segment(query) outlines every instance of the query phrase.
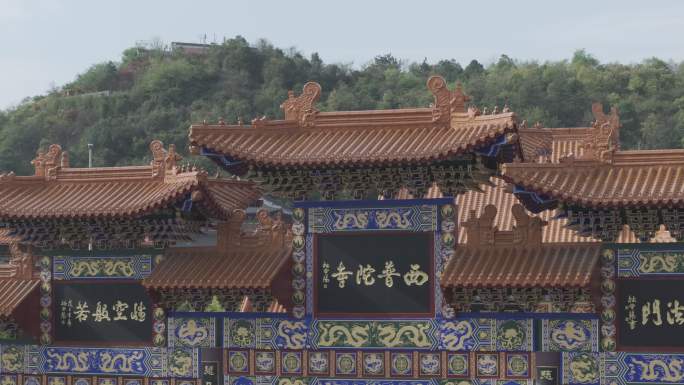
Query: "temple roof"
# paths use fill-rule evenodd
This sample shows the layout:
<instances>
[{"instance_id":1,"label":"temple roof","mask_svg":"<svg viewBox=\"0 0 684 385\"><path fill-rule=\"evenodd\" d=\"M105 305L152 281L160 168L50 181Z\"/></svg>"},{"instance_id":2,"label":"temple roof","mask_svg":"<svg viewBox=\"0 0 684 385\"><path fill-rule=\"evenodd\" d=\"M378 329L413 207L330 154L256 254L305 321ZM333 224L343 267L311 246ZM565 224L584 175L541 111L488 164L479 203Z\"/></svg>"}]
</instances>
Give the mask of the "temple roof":
<instances>
[{"instance_id":1,"label":"temple roof","mask_svg":"<svg viewBox=\"0 0 684 385\"><path fill-rule=\"evenodd\" d=\"M512 186L508 184L501 178L491 177L488 184L482 184L478 190L469 190L455 197L455 203L457 207L459 220L466 220L472 216L480 217L485 207L489 205L495 206L499 212L493 223L499 230L510 231L515 225L515 219L511 211L513 205L521 203L512 191ZM577 230L568 225L568 218L563 215L563 211L559 209L544 210L539 213L533 213L525 208L525 213L530 216L535 215L548 224L542 228L542 243L573 243L600 242L599 239L581 235ZM624 225L614 243L638 243L642 242L628 226ZM652 243L675 242L665 227L661 226L655 237L648 241ZM458 226L458 246L466 243L468 239L465 226ZM432 186L424 198L440 198L444 197L437 186ZM411 199L415 197L402 190L396 199Z\"/></svg>"},{"instance_id":2,"label":"temple roof","mask_svg":"<svg viewBox=\"0 0 684 385\"><path fill-rule=\"evenodd\" d=\"M68 154L58 145L52 145L47 153L39 153L34 162L35 172L34 176L17 176L12 173L0 176L0 217L4 219L33 219L138 217L189 197L222 219L236 208L244 208L258 199L260 194L252 182L208 178L205 172L195 169L184 168L176 163L180 159L172 145L167 152L160 141L153 141L150 146L154 159L150 165L139 166L86 168L70 168L68 162Z\"/></svg>"},{"instance_id":3,"label":"temple roof","mask_svg":"<svg viewBox=\"0 0 684 385\"><path fill-rule=\"evenodd\" d=\"M547 195L560 200L593 207L646 206L657 206L680 205L684 202L684 150L639 150L637 151L616 151L611 154L609 162L592 159L578 159L568 158L558 163L512 163L503 165L503 176L509 181L528 190Z\"/></svg>"},{"instance_id":4,"label":"temple roof","mask_svg":"<svg viewBox=\"0 0 684 385\"><path fill-rule=\"evenodd\" d=\"M559 163L561 158L571 155L582 156L584 152L581 143L594 129L590 127L556 128L549 128L543 127L539 124L534 127L518 127L519 141L525 162L549 163Z\"/></svg>"},{"instance_id":5,"label":"temple roof","mask_svg":"<svg viewBox=\"0 0 684 385\"><path fill-rule=\"evenodd\" d=\"M471 190L459 195L455 199L458 211L458 220L464 221L474 214L477 218L481 215L485 207L489 205L494 205L498 211L494 224L499 230L508 231L512 230L515 225L515 220L511 210L514 205L519 203L508 184L500 178L490 177L491 185L481 185L481 191ZM582 236L572 229L567 227L567 218L555 218L561 213L557 210L545 210L538 214L539 218L549 224L542 228L542 243L553 243L598 242L599 240L589 237ZM466 228L458 225L458 245L465 244L468 240ZM525 210L526 214L532 216L531 212Z\"/></svg>"},{"instance_id":6,"label":"temple roof","mask_svg":"<svg viewBox=\"0 0 684 385\"><path fill-rule=\"evenodd\" d=\"M605 114L601 103L596 103L591 107L595 120L591 127L550 129L538 127L519 129L519 137L524 161L502 165L502 173L505 179L530 192L570 203L593 207L646 206L664 206L681 204L684 200L684 150L679 149L663 150L642 150L620 151L619 146L619 134L620 124L617 110L613 108L609 114Z\"/></svg>"},{"instance_id":7,"label":"temple roof","mask_svg":"<svg viewBox=\"0 0 684 385\"><path fill-rule=\"evenodd\" d=\"M530 215L520 204L515 204L510 207L510 217L515 218L515 225L505 231L497 227L497 209L493 204L485 205L478 217L476 209L472 209L467 220L463 221L462 225L467 235L467 239L463 244L459 243L454 254L445 266L441 282L443 287L458 286L472 286L476 287L497 286L529 287L538 286L583 286L589 283L602 247L599 242L572 243L560 242L552 243L543 241L542 230L548 223L539 217ZM498 217L508 217L508 213Z\"/></svg>"},{"instance_id":8,"label":"temple roof","mask_svg":"<svg viewBox=\"0 0 684 385\"><path fill-rule=\"evenodd\" d=\"M30 254L21 250L15 242L10 245L10 258L9 263L0 263L0 316L10 316L15 309L39 286L40 281L34 273L33 264L33 260Z\"/></svg>"},{"instance_id":9,"label":"temple roof","mask_svg":"<svg viewBox=\"0 0 684 385\"><path fill-rule=\"evenodd\" d=\"M28 296L38 287L40 283L39 279L0 278L0 293L3 293L0 297L0 316L10 316L13 312L24 300Z\"/></svg>"},{"instance_id":10,"label":"temple roof","mask_svg":"<svg viewBox=\"0 0 684 385\"><path fill-rule=\"evenodd\" d=\"M237 288L269 288L282 267L289 261L291 250L291 238L287 227L278 215L272 219L264 209L256 215L259 222L257 230L251 233L242 233L241 226L246 217L243 211L238 210L231 217L228 223L222 224L217 235L217 246L203 247L166 248L164 261L157 267L150 276L143 280L143 285L151 289L204 288L228 289Z\"/></svg>"},{"instance_id":11,"label":"temple roof","mask_svg":"<svg viewBox=\"0 0 684 385\"><path fill-rule=\"evenodd\" d=\"M529 249L512 246L506 246L494 248L457 248L455 254L445 268L441 281L442 287L567 287L571 286L580 287L588 285L596 268L602 245L598 243L586 243L584 244L544 244L539 247Z\"/></svg>"},{"instance_id":12,"label":"temple roof","mask_svg":"<svg viewBox=\"0 0 684 385\"><path fill-rule=\"evenodd\" d=\"M285 112L285 120L256 119L251 126L218 124L214 125L202 124L191 126L189 136L192 148L198 151L203 148L205 154L220 154L229 158L231 162L245 162L267 167L360 166L415 163L445 159L458 154L470 152L493 143L503 134L514 131L516 126L516 116L506 108L500 113L484 114L475 108L465 109L465 103L468 99L458 86L455 91L448 90L442 77L431 77L428 81L428 87L435 97L434 107L428 108L411 108L391 110L319 112L314 105L321 93L320 85L310 82L305 85L302 95L295 97L291 92L289 99L281 105Z\"/></svg>"}]
</instances>

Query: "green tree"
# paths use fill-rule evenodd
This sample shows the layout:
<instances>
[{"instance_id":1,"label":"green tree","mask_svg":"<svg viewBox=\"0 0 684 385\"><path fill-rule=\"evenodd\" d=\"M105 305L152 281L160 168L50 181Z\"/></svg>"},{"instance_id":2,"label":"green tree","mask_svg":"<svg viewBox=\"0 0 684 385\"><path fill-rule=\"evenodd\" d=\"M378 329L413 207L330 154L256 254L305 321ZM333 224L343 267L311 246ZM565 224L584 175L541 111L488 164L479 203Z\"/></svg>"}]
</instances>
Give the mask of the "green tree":
<instances>
[{"instance_id":1,"label":"green tree","mask_svg":"<svg viewBox=\"0 0 684 385\"><path fill-rule=\"evenodd\" d=\"M239 36L209 48L205 55L188 55L182 51L168 52L160 42L151 48L134 47L123 51L120 62L97 63L69 83L52 93L30 97L14 108L0 112L0 170L27 174L32 172L30 161L39 147L59 142L68 152L73 166L87 165L87 143L94 143L96 166L142 164L150 160L148 145L153 138L175 144L181 153L187 146L187 129L192 122L225 120L233 124L240 120L246 125L255 117L283 118L279 107L291 88L298 94L306 81L318 81L324 90L317 107L323 111L413 107L428 106L433 100L425 85L428 77L435 74L443 75L449 84L461 81L473 104L490 109L508 104L521 120L540 121L547 127L587 126L592 119L591 102L598 101L619 107L622 126L620 136L623 149L684 147L684 65L652 58L636 64L602 63L584 50L577 51L567 60L543 62L517 60L504 54L487 66L475 60L465 63L448 60L407 63L390 54L379 55L359 69L346 64L325 63L316 52L307 58L294 49L281 49L263 40L252 44Z\"/></svg>"}]
</instances>

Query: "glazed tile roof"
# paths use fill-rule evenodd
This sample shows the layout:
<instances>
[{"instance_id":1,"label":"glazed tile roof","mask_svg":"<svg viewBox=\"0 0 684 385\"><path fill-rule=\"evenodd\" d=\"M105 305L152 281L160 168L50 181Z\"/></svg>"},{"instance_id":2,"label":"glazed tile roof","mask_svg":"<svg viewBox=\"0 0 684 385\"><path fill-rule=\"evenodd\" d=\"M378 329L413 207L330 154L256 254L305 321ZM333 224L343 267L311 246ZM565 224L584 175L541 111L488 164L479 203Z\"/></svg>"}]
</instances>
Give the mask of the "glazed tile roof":
<instances>
[{"instance_id":1,"label":"glazed tile roof","mask_svg":"<svg viewBox=\"0 0 684 385\"><path fill-rule=\"evenodd\" d=\"M272 219L262 212L258 215L261 224L255 233L245 235L241 231L241 224L245 217L244 212L233 214L229 222L219 229L217 246L204 247L166 248L164 261L142 282L145 287L156 289L191 288L219 288L223 289L242 288L269 288L282 267L289 262L291 251L291 239L285 225L278 219Z\"/></svg>"},{"instance_id":2,"label":"glazed tile roof","mask_svg":"<svg viewBox=\"0 0 684 385\"><path fill-rule=\"evenodd\" d=\"M569 160L559 163L519 163L505 164L502 169L503 176L509 181L525 188L526 190L548 195L560 200L595 207L640 206L657 206L678 205L684 203L684 150L640 150L638 151L617 151L612 154L611 162L603 162L592 160Z\"/></svg>"},{"instance_id":3,"label":"glazed tile roof","mask_svg":"<svg viewBox=\"0 0 684 385\"><path fill-rule=\"evenodd\" d=\"M465 234L465 242L458 242L454 256L446 263L441 282L443 287L456 286L486 287L484 286L520 287L583 286L589 283L597 261L602 245L589 239L584 239L579 242L545 242L543 231L548 222L530 213L517 203L510 206L500 201L505 208L498 207L491 203L485 206L479 212L474 204L467 217L460 211L461 227L466 231L458 235L461 241ZM508 224L512 219L515 224Z\"/></svg>"},{"instance_id":4,"label":"glazed tile roof","mask_svg":"<svg viewBox=\"0 0 684 385\"><path fill-rule=\"evenodd\" d=\"M473 209L476 217L481 216L484 208L488 205L494 205L498 210L498 214L495 220L495 227L506 232L512 230L516 222L511 212L512 207L520 202L511 191L511 186L501 178L491 177L490 183L479 186L480 191L470 190L457 196L454 201L457 206L459 221L468 220ZM562 216L562 211L558 209L541 211L543 212L535 214L528 210L524 211L531 216L536 216L549 224L542 228L542 242L547 243L573 243L600 242L599 239L581 235L575 230L567 226L568 222L567 218ZM614 242L619 243L642 243L628 225L624 225L622 230ZM465 244L468 240L466 227L458 226L458 245ZM432 186L424 198L439 198L443 197L438 187ZM666 230L662 229L657 238L650 240L650 242L663 242L668 239L669 233L665 234ZM396 199L412 199L414 197L402 189Z\"/></svg>"},{"instance_id":5,"label":"glazed tile roof","mask_svg":"<svg viewBox=\"0 0 684 385\"><path fill-rule=\"evenodd\" d=\"M39 286L40 281L36 279L4 278L0 278L0 299L0 316L10 316L19 304L33 291Z\"/></svg>"},{"instance_id":6,"label":"glazed tile roof","mask_svg":"<svg viewBox=\"0 0 684 385\"><path fill-rule=\"evenodd\" d=\"M266 288L270 287L273 279L282 265L287 262L290 254L289 249L256 251L238 250L222 253L216 247L203 248L168 249L165 259L143 283L147 287L157 289L182 288Z\"/></svg>"},{"instance_id":7,"label":"glazed tile roof","mask_svg":"<svg viewBox=\"0 0 684 385\"><path fill-rule=\"evenodd\" d=\"M488 145L505 133L514 131L516 127L516 116L505 108L503 113L484 115L474 108L465 110L465 97L459 89L449 92L443 79L434 76L428 82L428 87L435 96L435 107L389 110L334 112L320 112L315 109L315 102L320 94L320 86L315 83L307 83L301 96L296 98L292 95L281 107L285 110L285 120L254 120L250 126L218 124L214 125L201 124L191 126L189 136L191 147L198 151L202 148L212 153L220 153L235 161L242 161L263 166L332 166L397 164L442 159Z\"/></svg>"},{"instance_id":8,"label":"glazed tile roof","mask_svg":"<svg viewBox=\"0 0 684 385\"><path fill-rule=\"evenodd\" d=\"M18 306L39 286L40 280L34 275L33 270L34 261L31 255L20 250L16 243L11 243L9 247L10 253L10 259L8 263L0 263L0 316L10 316L17 306Z\"/></svg>"},{"instance_id":9,"label":"glazed tile roof","mask_svg":"<svg viewBox=\"0 0 684 385\"><path fill-rule=\"evenodd\" d=\"M508 247L476 248L460 247L446 266L441 281L443 287L461 286L470 287L555 287L568 286L581 287L589 284L597 264L601 249L601 245L597 243L587 243L585 244L547 244L534 248Z\"/></svg>"},{"instance_id":10,"label":"glazed tile roof","mask_svg":"<svg viewBox=\"0 0 684 385\"><path fill-rule=\"evenodd\" d=\"M561 158L573 155L581 157L584 151L581 145L583 140L589 136L593 128L589 127L561 128L538 128L519 128L518 131L520 144L525 162L533 162L542 163L546 162L555 163L559 163Z\"/></svg>"},{"instance_id":11,"label":"glazed tile roof","mask_svg":"<svg viewBox=\"0 0 684 385\"><path fill-rule=\"evenodd\" d=\"M153 153L155 160L149 165L143 166L89 168L70 168L60 147L53 144L47 154L41 154L33 161L37 172L32 176L17 176L8 173L0 177L0 217L4 219L48 219L63 218L140 216L186 198L190 193L193 199L223 217L236 208L243 208L256 201L261 195L252 182L208 178L204 172L195 170L184 170L177 166L175 152L156 149ZM161 146L161 142L156 141L152 144Z\"/></svg>"},{"instance_id":12,"label":"glazed tile roof","mask_svg":"<svg viewBox=\"0 0 684 385\"><path fill-rule=\"evenodd\" d=\"M515 219L512 214L511 210L514 204L519 204L518 200L510 190L510 186L500 178L490 177L491 185L481 185L481 191L470 190L454 198L457 206L459 221L464 221L470 218L472 209L477 217L481 216L484 208L488 205L494 205L498 209L498 214L495 220L495 224L499 230L508 231L512 230L515 224ZM542 229L542 243L574 243L599 242L595 238L581 236L575 231L567 227L567 218L556 218L559 213L559 210L545 210L537 216L549 224ZM458 245L468 242L466 228L458 225ZM532 213L526 210L527 215L533 215Z\"/></svg>"},{"instance_id":13,"label":"glazed tile roof","mask_svg":"<svg viewBox=\"0 0 684 385\"><path fill-rule=\"evenodd\" d=\"M518 132L524 161L502 165L502 173L505 179L527 190L546 195L562 201L595 207L640 206L664 206L681 204L684 200L684 150L648 150L620 151L618 138L620 125L617 110L613 109L610 114L604 114L602 104L596 103L591 108L596 120L591 127L573 128L520 128Z\"/></svg>"}]
</instances>

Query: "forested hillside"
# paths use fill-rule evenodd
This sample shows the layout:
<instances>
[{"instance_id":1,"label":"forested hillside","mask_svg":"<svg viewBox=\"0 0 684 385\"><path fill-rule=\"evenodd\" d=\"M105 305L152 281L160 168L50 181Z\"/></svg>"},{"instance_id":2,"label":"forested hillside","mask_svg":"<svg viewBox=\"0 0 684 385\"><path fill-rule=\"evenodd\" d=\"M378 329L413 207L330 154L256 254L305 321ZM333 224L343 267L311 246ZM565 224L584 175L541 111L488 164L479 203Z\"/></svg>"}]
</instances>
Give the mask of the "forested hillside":
<instances>
[{"instance_id":1,"label":"forested hillside","mask_svg":"<svg viewBox=\"0 0 684 385\"><path fill-rule=\"evenodd\" d=\"M325 64L316 53L307 58L299 53L280 49L264 42L253 45L239 37L214 46L204 55L135 48L125 50L120 61L96 64L70 83L45 95L30 98L16 108L0 112L0 171L14 170L19 174L31 173L30 161L38 147L57 142L70 152L72 166L87 166L87 143L94 143L96 166L132 164L149 160L148 144L154 138L176 145L181 152L186 152L188 128L191 122L214 121L221 117L230 122L248 121L257 116L281 117L280 105L290 88L299 93L305 81L313 80L322 84L323 94L318 106L322 110L372 109L426 106L433 100L425 85L428 75L441 74L450 83L460 81L474 103L481 107L503 106L506 101L519 117L533 123L537 121L548 127L580 126L589 124L591 101L599 101L619 107L622 124L621 139L623 148L680 148L684 134L684 63L670 63L654 58L635 64L601 63L583 51L577 51L571 59L557 62L521 62L504 55L496 62L485 66L476 61L461 64L449 59L434 63L403 63L390 55L379 56L367 65L357 68L339 64Z\"/></svg>"}]
</instances>

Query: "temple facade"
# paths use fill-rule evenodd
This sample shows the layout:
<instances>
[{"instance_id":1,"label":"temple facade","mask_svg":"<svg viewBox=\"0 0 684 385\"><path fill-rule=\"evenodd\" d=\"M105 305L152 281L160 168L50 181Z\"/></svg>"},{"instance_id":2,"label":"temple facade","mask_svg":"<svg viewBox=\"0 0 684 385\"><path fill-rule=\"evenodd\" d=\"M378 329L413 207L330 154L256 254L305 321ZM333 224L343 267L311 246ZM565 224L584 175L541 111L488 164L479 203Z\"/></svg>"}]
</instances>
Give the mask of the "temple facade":
<instances>
[{"instance_id":1,"label":"temple facade","mask_svg":"<svg viewBox=\"0 0 684 385\"><path fill-rule=\"evenodd\" d=\"M459 85L451 89L441 77L433 76L426 83L435 100L429 107L366 111L319 111L316 106L322 90L316 82L306 83L300 95L291 92L282 104L284 120L254 119L250 125L202 122L189 128L190 152L211 159L231 177L209 177L205 171L184 164L174 147L152 140L149 165L93 168L70 168L68 153L56 144L35 155L33 176L0 174L0 385L502 385L563 384L608 385L684 383L684 279L684 150L620 150L618 111L593 104L594 122L588 127L565 128L527 127L508 106L488 108L473 106Z\"/></svg>"}]
</instances>

